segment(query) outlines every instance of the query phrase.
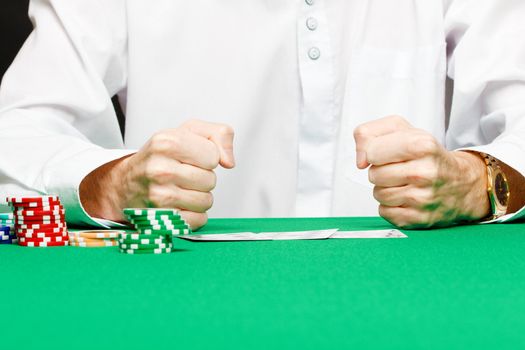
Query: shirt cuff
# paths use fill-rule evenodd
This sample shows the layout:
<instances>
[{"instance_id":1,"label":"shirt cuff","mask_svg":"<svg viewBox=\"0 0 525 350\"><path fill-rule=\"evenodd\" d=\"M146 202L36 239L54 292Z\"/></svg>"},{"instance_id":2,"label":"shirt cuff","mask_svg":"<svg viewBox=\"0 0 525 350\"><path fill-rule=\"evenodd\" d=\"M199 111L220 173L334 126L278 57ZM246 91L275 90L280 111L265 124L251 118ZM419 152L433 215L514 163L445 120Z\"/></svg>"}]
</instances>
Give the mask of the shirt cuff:
<instances>
[{"instance_id":1,"label":"shirt cuff","mask_svg":"<svg viewBox=\"0 0 525 350\"><path fill-rule=\"evenodd\" d=\"M524 140L514 135L508 135L498 139L489 145L461 148L455 151L473 151L487 154L503 162L525 177L525 157L519 155L525 154L525 149ZM497 219L488 221L481 223L501 223L514 221L525 218L525 205L517 212L505 215Z\"/></svg>"},{"instance_id":2,"label":"shirt cuff","mask_svg":"<svg viewBox=\"0 0 525 350\"><path fill-rule=\"evenodd\" d=\"M59 196L62 204L66 210L66 221L70 224L84 226L92 226L101 228L118 227L124 227L121 224L106 220L91 217L84 209L81 203L79 193L79 186L83 179L90 173L97 168L107 163L131 154L137 152L134 150L126 150L120 149L110 150L99 148L92 148L79 153L69 160L61 162L60 166L46 169L48 174L46 177L45 187L47 193Z\"/></svg>"}]
</instances>

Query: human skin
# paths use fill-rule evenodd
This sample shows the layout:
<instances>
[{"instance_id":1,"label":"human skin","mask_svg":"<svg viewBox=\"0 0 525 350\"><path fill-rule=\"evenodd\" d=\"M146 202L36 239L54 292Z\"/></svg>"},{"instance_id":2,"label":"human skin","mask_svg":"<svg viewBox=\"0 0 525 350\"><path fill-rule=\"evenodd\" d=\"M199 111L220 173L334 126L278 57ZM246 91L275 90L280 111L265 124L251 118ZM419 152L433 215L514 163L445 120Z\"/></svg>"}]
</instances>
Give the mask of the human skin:
<instances>
[{"instance_id":1,"label":"human skin","mask_svg":"<svg viewBox=\"0 0 525 350\"><path fill-rule=\"evenodd\" d=\"M122 208L131 207L140 207L175 208L180 210L182 216L194 230L202 226L208 221L206 212L213 204L213 196L211 192L216 187L216 176L213 170L219 165L229 169L234 167L233 143L234 133L232 128L226 125L195 120L191 120L174 129L169 129L158 132L136 153L106 164L96 169L84 178L80 186L80 197L82 205L90 216L124 223Z\"/></svg>"},{"instance_id":2,"label":"human skin","mask_svg":"<svg viewBox=\"0 0 525 350\"><path fill-rule=\"evenodd\" d=\"M487 170L483 158L476 152L448 151L428 132L413 127L401 116L390 116L365 123L357 127L354 132L357 166L360 170L368 168L369 181L374 185L373 196L379 203L378 213L388 221L401 228L425 228L447 226L459 223L477 221L490 215L491 209L487 191ZM523 206L523 189L525 181L521 175L503 163L502 165L511 186L511 201L508 212L516 211Z\"/></svg>"}]
</instances>

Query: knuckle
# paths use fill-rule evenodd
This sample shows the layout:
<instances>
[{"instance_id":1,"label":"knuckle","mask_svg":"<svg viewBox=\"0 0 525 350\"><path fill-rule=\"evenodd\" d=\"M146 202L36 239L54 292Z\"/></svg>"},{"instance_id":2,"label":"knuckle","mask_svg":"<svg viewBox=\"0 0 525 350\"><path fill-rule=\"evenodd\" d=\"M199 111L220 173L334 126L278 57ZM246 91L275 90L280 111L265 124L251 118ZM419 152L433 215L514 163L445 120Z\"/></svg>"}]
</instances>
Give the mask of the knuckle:
<instances>
[{"instance_id":1,"label":"knuckle","mask_svg":"<svg viewBox=\"0 0 525 350\"><path fill-rule=\"evenodd\" d=\"M198 122L199 121L195 118L190 118L181 124L179 128L185 129L186 128L192 128L190 127Z\"/></svg>"},{"instance_id":2,"label":"knuckle","mask_svg":"<svg viewBox=\"0 0 525 350\"><path fill-rule=\"evenodd\" d=\"M219 134L227 136L234 135L234 131L232 127L226 124L219 124L217 130L217 131Z\"/></svg>"},{"instance_id":3,"label":"knuckle","mask_svg":"<svg viewBox=\"0 0 525 350\"><path fill-rule=\"evenodd\" d=\"M150 139L149 147L152 152L156 153L160 153L164 152L172 147L173 138L169 136L166 132L162 131L161 132L155 133Z\"/></svg>"},{"instance_id":4,"label":"knuckle","mask_svg":"<svg viewBox=\"0 0 525 350\"><path fill-rule=\"evenodd\" d=\"M406 174L406 178L409 183L426 186L431 184L435 182L438 178L439 173L436 164L430 164L425 166L420 166L411 170Z\"/></svg>"},{"instance_id":5,"label":"knuckle","mask_svg":"<svg viewBox=\"0 0 525 350\"><path fill-rule=\"evenodd\" d=\"M396 125L405 126L409 124L405 118L399 115L392 115L388 117L392 122L396 124Z\"/></svg>"},{"instance_id":6,"label":"knuckle","mask_svg":"<svg viewBox=\"0 0 525 350\"><path fill-rule=\"evenodd\" d=\"M211 171L209 173L209 177L207 183L206 189L209 191L211 191L216 188L217 182L217 176L215 172Z\"/></svg>"},{"instance_id":7,"label":"knuckle","mask_svg":"<svg viewBox=\"0 0 525 350\"><path fill-rule=\"evenodd\" d=\"M422 158L429 155L435 154L439 147L437 140L431 135L426 133L422 133L414 137L411 143L410 141L409 148L410 152L418 158Z\"/></svg>"},{"instance_id":8,"label":"knuckle","mask_svg":"<svg viewBox=\"0 0 525 350\"><path fill-rule=\"evenodd\" d=\"M148 189L147 198L155 205L161 205L164 203L165 197L165 192L162 187L161 187L157 185L150 185Z\"/></svg>"},{"instance_id":9,"label":"knuckle","mask_svg":"<svg viewBox=\"0 0 525 350\"><path fill-rule=\"evenodd\" d=\"M378 180L378 172L376 167L375 166L371 166L368 171L368 178L369 182L373 184L377 184Z\"/></svg>"},{"instance_id":10,"label":"knuckle","mask_svg":"<svg viewBox=\"0 0 525 350\"><path fill-rule=\"evenodd\" d=\"M373 191L373 197L376 201L381 202L381 197L380 188L379 190L378 186L374 186Z\"/></svg>"},{"instance_id":11,"label":"knuckle","mask_svg":"<svg viewBox=\"0 0 525 350\"><path fill-rule=\"evenodd\" d=\"M208 220L208 215L205 213L192 213L191 218L187 219L192 229L194 230L198 229L206 224Z\"/></svg>"},{"instance_id":12,"label":"knuckle","mask_svg":"<svg viewBox=\"0 0 525 350\"><path fill-rule=\"evenodd\" d=\"M363 138L367 137L370 132L369 129L371 128L366 124L361 124L354 129L353 133L354 139L358 140Z\"/></svg>"},{"instance_id":13,"label":"knuckle","mask_svg":"<svg viewBox=\"0 0 525 350\"><path fill-rule=\"evenodd\" d=\"M211 192L207 192L205 198L205 202L204 206L206 209L207 210L211 208L213 206L214 200L213 194Z\"/></svg>"},{"instance_id":14,"label":"knuckle","mask_svg":"<svg viewBox=\"0 0 525 350\"><path fill-rule=\"evenodd\" d=\"M145 171L145 176L148 180L156 182L170 176L172 174L164 167L160 166L160 164L153 160L151 160L146 163L144 173Z\"/></svg>"}]
</instances>

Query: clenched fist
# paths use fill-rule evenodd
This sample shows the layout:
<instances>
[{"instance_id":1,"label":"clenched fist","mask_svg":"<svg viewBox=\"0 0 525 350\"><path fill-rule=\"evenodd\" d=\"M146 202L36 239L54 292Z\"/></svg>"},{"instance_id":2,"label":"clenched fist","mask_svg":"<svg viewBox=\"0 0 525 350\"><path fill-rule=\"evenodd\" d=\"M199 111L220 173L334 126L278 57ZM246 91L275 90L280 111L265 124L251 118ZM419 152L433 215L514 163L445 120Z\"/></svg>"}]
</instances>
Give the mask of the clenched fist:
<instances>
[{"instance_id":1,"label":"clenched fist","mask_svg":"<svg viewBox=\"0 0 525 350\"><path fill-rule=\"evenodd\" d=\"M438 226L445 226L464 221L476 220L488 216L490 209L490 205L487 193L487 178L485 164L481 157L472 153L459 151L455 152L447 151L430 133L413 127L401 117L393 116L362 124L354 130L357 155L357 166L362 169L368 168L369 180L374 186L373 196L379 203L379 214L391 223L404 228L424 228Z\"/></svg>"},{"instance_id":2,"label":"clenched fist","mask_svg":"<svg viewBox=\"0 0 525 350\"><path fill-rule=\"evenodd\" d=\"M206 211L212 207L213 203L212 191L216 184L216 176L213 170L219 165L225 168L233 168L235 164L233 152L233 141L234 133L231 127L221 124L193 120L185 123L178 128L165 130L156 133L137 153L101 166L88 175L82 182L80 188L80 198L85 209L91 216L116 221L123 221L122 209L126 207L146 207L175 208L180 210L182 215L194 229L203 226L207 221Z\"/></svg>"}]
</instances>

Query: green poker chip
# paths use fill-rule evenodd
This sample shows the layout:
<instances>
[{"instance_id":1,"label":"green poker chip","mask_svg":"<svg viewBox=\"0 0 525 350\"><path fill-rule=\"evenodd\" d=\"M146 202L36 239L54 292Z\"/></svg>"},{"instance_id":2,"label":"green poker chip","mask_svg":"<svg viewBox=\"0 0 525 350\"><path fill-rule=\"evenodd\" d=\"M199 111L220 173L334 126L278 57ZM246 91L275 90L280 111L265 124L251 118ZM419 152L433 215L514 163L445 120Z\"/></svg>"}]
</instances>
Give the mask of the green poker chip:
<instances>
[{"instance_id":1,"label":"green poker chip","mask_svg":"<svg viewBox=\"0 0 525 350\"><path fill-rule=\"evenodd\" d=\"M130 222L134 225L140 225L144 226L147 225L152 226L156 225L161 226L187 226L187 225L186 221L182 220L139 220L131 219Z\"/></svg>"},{"instance_id":2,"label":"green poker chip","mask_svg":"<svg viewBox=\"0 0 525 350\"><path fill-rule=\"evenodd\" d=\"M122 253L131 254L164 254L171 253L173 249L169 248L161 248L157 249L120 249L121 254Z\"/></svg>"},{"instance_id":3,"label":"green poker chip","mask_svg":"<svg viewBox=\"0 0 525 350\"><path fill-rule=\"evenodd\" d=\"M163 214L167 215L171 214L172 215L178 215L178 212L179 213L177 209L161 208L126 208L123 210L124 214L132 216L138 216Z\"/></svg>"},{"instance_id":4,"label":"green poker chip","mask_svg":"<svg viewBox=\"0 0 525 350\"><path fill-rule=\"evenodd\" d=\"M173 247L172 243L167 242L169 243L150 244L146 244L128 243L123 243L118 246L122 249L147 250L152 249L160 249L173 248Z\"/></svg>"},{"instance_id":5,"label":"green poker chip","mask_svg":"<svg viewBox=\"0 0 525 350\"><path fill-rule=\"evenodd\" d=\"M177 214L162 214L158 213L160 214L137 215L126 215L130 220L134 220L132 219L139 220L181 220L181 216Z\"/></svg>"},{"instance_id":6,"label":"green poker chip","mask_svg":"<svg viewBox=\"0 0 525 350\"><path fill-rule=\"evenodd\" d=\"M148 233L139 232L139 233L122 233L120 239L127 240L132 240L151 239L158 239L165 238L170 235L168 234L162 234L158 232L154 232Z\"/></svg>"},{"instance_id":7,"label":"green poker chip","mask_svg":"<svg viewBox=\"0 0 525 350\"><path fill-rule=\"evenodd\" d=\"M123 244L165 244L170 243L172 242L171 237L164 237L160 238L155 238L147 239L149 238L137 239L120 239L119 238L118 243Z\"/></svg>"},{"instance_id":8,"label":"green poker chip","mask_svg":"<svg viewBox=\"0 0 525 350\"><path fill-rule=\"evenodd\" d=\"M143 228L142 228L138 230L141 234L150 235L161 235L165 236L182 235L186 235L191 233L191 229L167 229L159 230L161 229L155 230L157 229Z\"/></svg>"}]
</instances>

